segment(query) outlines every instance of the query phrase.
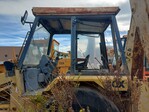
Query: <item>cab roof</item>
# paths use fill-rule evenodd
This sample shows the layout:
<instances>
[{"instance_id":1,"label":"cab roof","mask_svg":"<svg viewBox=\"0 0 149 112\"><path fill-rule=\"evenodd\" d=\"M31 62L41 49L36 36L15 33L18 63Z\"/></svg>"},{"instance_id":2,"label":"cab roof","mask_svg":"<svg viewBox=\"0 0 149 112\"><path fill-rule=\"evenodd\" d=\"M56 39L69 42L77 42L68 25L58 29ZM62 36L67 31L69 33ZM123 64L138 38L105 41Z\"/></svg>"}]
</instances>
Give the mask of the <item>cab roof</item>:
<instances>
[{"instance_id":1,"label":"cab roof","mask_svg":"<svg viewBox=\"0 0 149 112\"><path fill-rule=\"evenodd\" d=\"M97 14L101 15L108 14L112 14L116 15L119 11L120 10L119 7L72 7L74 8L70 7L33 7L32 11L35 16L40 15L97 15Z\"/></svg>"},{"instance_id":2,"label":"cab roof","mask_svg":"<svg viewBox=\"0 0 149 112\"><path fill-rule=\"evenodd\" d=\"M55 34L69 34L71 31L71 20L72 16L75 16L77 19L77 33L90 34L96 34L103 33L107 28L112 21L111 18L114 14L114 17L119 11L120 10L119 7L72 7L74 8L66 7L68 8L62 7L58 7L60 8L54 7L33 7L32 11L33 11L34 16L37 16L43 19L40 19L40 23L50 32L54 33Z\"/></svg>"}]
</instances>

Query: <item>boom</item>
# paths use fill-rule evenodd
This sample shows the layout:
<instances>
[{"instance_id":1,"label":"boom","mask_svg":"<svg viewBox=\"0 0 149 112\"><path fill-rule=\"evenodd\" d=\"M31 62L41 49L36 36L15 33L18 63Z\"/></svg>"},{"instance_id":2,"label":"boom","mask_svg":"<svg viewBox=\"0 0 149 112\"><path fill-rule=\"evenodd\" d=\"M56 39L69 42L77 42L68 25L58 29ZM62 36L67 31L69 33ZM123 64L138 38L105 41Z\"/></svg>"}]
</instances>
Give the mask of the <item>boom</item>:
<instances>
[{"instance_id":1,"label":"boom","mask_svg":"<svg viewBox=\"0 0 149 112\"><path fill-rule=\"evenodd\" d=\"M128 39L126 47L126 56L128 64L128 66L129 70L133 77L134 74L142 74L143 72L143 61L144 53L147 58L149 62L149 44L148 46L149 40L149 16L148 18L149 10L149 1L147 0L130 0L131 9L132 13L130 29L128 33ZM142 79L142 76L138 75L138 77ZM138 71L137 73L135 72Z\"/></svg>"},{"instance_id":2,"label":"boom","mask_svg":"<svg viewBox=\"0 0 149 112\"><path fill-rule=\"evenodd\" d=\"M128 33L128 36L126 46L126 56L129 70L133 80L134 78L134 76L136 76L140 79L143 79L143 72L144 58L146 57L149 63L149 26L149 1L147 0L130 0L131 9L132 13L130 29ZM140 93L138 108L140 112L146 112L149 110L148 101L149 97L149 93L147 90L149 89L148 82L142 82ZM133 111L139 111L134 109Z\"/></svg>"}]
</instances>

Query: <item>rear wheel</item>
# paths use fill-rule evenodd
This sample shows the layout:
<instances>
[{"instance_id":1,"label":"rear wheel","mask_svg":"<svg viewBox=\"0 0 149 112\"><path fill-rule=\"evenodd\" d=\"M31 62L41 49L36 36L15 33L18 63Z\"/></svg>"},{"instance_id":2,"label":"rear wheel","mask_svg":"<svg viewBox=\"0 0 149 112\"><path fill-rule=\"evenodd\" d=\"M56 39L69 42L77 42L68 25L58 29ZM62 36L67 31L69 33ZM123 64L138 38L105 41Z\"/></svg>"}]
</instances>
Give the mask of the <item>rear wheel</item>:
<instances>
[{"instance_id":1,"label":"rear wheel","mask_svg":"<svg viewBox=\"0 0 149 112\"><path fill-rule=\"evenodd\" d=\"M80 108L84 108L87 111L88 108L89 112L119 112L119 111L115 104L109 100L104 96L95 90L93 90L89 88L77 88L75 91L74 101L73 102L72 106L75 112L78 112L82 109Z\"/></svg>"}]
</instances>

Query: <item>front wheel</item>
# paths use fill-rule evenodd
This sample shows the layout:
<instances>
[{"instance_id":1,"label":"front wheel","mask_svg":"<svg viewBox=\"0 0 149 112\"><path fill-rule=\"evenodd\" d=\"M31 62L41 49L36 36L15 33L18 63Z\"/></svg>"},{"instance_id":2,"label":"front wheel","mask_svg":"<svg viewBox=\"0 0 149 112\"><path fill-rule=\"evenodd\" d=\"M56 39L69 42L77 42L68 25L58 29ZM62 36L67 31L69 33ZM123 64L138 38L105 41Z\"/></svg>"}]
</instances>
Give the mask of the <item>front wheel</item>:
<instances>
[{"instance_id":1,"label":"front wheel","mask_svg":"<svg viewBox=\"0 0 149 112\"><path fill-rule=\"evenodd\" d=\"M77 88L75 91L74 99L73 102L72 106L75 112L79 112L83 107L85 110L85 111L92 112L119 112L119 111L115 104L107 98L100 93L93 89L87 88Z\"/></svg>"}]
</instances>

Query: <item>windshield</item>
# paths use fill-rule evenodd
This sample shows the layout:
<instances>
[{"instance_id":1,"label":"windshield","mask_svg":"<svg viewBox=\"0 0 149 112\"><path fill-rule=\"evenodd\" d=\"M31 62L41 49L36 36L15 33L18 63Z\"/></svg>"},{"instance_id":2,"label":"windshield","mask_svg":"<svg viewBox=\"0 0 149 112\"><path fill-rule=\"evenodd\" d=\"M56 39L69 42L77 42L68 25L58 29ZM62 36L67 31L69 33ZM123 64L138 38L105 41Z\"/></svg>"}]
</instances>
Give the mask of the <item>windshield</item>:
<instances>
[{"instance_id":1,"label":"windshield","mask_svg":"<svg viewBox=\"0 0 149 112\"><path fill-rule=\"evenodd\" d=\"M48 45L50 34L42 25L38 25L40 26L37 26L35 31L31 42L28 50L23 64L26 65L38 65L42 55L47 55L48 47Z\"/></svg>"}]
</instances>

